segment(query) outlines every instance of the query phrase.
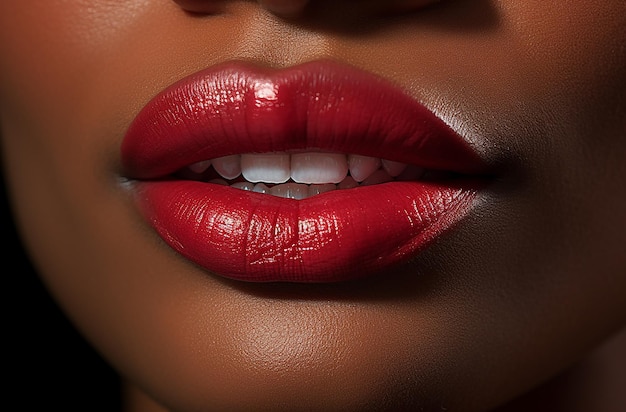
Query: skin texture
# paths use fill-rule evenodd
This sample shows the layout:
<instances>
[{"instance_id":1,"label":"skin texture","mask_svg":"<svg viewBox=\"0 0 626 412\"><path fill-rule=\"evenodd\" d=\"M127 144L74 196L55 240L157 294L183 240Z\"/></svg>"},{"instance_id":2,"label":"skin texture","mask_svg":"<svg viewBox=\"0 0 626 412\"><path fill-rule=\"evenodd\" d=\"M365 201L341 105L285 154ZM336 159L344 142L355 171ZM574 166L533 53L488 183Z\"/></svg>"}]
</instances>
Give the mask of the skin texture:
<instances>
[{"instance_id":1,"label":"skin texture","mask_svg":"<svg viewBox=\"0 0 626 412\"><path fill-rule=\"evenodd\" d=\"M8 1L0 3L0 119L4 171L18 229L46 286L79 330L131 385L132 409L185 411L228 410L374 410L407 407L418 410L481 411L504 405L586 359L598 359L609 372L626 353L622 330L626 327L626 162L626 4L621 0L572 2L452 0L421 7L428 2L310 1L305 9L283 1L226 1L210 4L212 14L186 13L181 7L194 1L33 0L29 2ZM367 281L338 285L246 285L209 275L168 248L141 218L123 181L118 148L130 122L151 97L178 79L212 65L237 58L267 66L284 67L319 58L334 58L390 79L444 119L471 142L498 172L497 179L482 193L468 218L407 265ZM599 410L615 411L626 406L623 397L576 390L595 399L616 399ZM539 410L533 401L550 398L545 392L520 399L520 410ZM555 390L554 403L572 396L573 378ZM623 377L606 372L608 390ZM615 336L616 342L589 358L593 351Z\"/></svg>"}]
</instances>

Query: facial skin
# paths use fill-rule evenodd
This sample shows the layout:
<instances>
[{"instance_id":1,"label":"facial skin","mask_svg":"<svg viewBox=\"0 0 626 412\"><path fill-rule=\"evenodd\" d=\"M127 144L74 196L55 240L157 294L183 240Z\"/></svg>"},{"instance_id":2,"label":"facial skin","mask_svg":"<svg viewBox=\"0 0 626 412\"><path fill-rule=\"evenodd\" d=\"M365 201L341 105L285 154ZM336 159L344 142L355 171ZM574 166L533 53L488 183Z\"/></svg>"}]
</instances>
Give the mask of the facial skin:
<instances>
[{"instance_id":1,"label":"facial skin","mask_svg":"<svg viewBox=\"0 0 626 412\"><path fill-rule=\"evenodd\" d=\"M198 2L141 0L115 1L33 1L0 3L0 119L4 168L19 228L43 280L77 327L127 380L168 410L181 411L261 409L350 410L382 409L403 406L424 410L484 411L505 404L561 372L626 326L626 161L626 6L622 0L564 2L448 0L422 8L423 2L311 2L309 10L275 1L227 1L211 4L211 14L187 14L182 8ZM481 193L471 215L406 266L358 283L327 285L256 285L227 281L202 270L170 249L141 218L123 181L119 147L127 128L140 109L156 94L182 77L227 60L243 60L278 68L323 58L336 59L389 79L432 110L470 141L497 171L497 178ZM347 7L352 12L337 20L336 15Z\"/></svg>"}]
</instances>

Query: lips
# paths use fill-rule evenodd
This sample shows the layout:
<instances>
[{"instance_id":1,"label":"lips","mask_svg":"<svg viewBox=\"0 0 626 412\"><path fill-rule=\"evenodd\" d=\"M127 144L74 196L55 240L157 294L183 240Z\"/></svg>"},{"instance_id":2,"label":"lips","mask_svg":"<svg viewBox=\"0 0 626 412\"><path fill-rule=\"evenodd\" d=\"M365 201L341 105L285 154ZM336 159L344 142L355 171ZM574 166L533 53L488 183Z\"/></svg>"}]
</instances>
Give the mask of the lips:
<instances>
[{"instance_id":1,"label":"lips","mask_svg":"<svg viewBox=\"0 0 626 412\"><path fill-rule=\"evenodd\" d=\"M130 126L120 149L125 176L131 179L138 210L168 245L185 257L215 275L250 282L335 282L372 276L409 260L468 214L479 190L484 184L485 164L463 139L431 112L397 87L372 74L333 61L317 61L279 70L263 68L239 62L233 62L201 71L174 84L159 94L142 109ZM427 171L425 177L417 180L398 180L341 190L335 190L298 200L243 190L198 179L181 178L181 171L208 160L232 155L270 153L293 154L318 152L368 156L409 164L411 168Z\"/></svg>"}]
</instances>

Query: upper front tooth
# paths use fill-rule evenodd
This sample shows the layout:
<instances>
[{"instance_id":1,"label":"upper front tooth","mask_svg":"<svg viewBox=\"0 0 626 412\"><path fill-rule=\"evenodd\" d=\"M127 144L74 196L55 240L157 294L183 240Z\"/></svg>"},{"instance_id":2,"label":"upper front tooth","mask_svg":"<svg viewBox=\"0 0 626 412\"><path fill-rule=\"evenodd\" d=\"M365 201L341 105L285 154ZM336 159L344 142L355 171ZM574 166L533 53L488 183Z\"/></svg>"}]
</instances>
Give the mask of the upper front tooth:
<instances>
[{"instance_id":1,"label":"upper front tooth","mask_svg":"<svg viewBox=\"0 0 626 412\"><path fill-rule=\"evenodd\" d=\"M342 154L328 153L299 153L291 155L291 178L298 183L312 184L339 183L345 178L348 172L348 167L346 155Z\"/></svg>"},{"instance_id":2,"label":"upper front tooth","mask_svg":"<svg viewBox=\"0 0 626 412\"><path fill-rule=\"evenodd\" d=\"M216 172L226 179L234 179L240 175L241 173L240 155L231 155L218 158L212 159L212 164Z\"/></svg>"},{"instance_id":3,"label":"upper front tooth","mask_svg":"<svg viewBox=\"0 0 626 412\"><path fill-rule=\"evenodd\" d=\"M348 156L348 163L350 171L350 175L358 182L360 182L364 180L375 171L380 168L381 164L381 159L367 156L357 155L352 154Z\"/></svg>"},{"instance_id":4,"label":"upper front tooth","mask_svg":"<svg viewBox=\"0 0 626 412\"><path fill-rule=\"evenodd\" d=\"M290 154L272 153L266 154L245 154L241 156L241 166L243 177L247 180L255 183L259 182L270 183L283 183L290 179Z\"/></svg>"}]
</instances>

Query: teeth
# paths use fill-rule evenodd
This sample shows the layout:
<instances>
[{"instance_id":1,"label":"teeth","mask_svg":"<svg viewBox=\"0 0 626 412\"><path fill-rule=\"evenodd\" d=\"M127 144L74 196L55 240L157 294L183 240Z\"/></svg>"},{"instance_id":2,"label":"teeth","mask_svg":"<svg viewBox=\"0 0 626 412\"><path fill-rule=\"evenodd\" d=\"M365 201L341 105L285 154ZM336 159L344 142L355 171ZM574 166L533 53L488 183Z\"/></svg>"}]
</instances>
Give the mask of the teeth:
<instances>
[{"instance_id":1,"label":"teeth","mask_svg":"<svg viewBox=\"0 0 626 412\"><path fill-rule=\"evenodd\" d=\"M217 174L210 182L239 189L294 199L302 199L336 189L347 189L396 181L411 181L420 179L426 171L419 167L389 160L353 154L348 155L332 153L310 152L308 153L272 153L233 155L197 162L188 166L188 171L194 176L204 175L211 165ZM237 179L241 174L245 180Z\"/></svg>"},{"instance_id":2,"label":"teeth","mask_svg":"<svg viewBox=\"0 0 626 412\"><path fill-rule=\"evenodd\" d=\"M247 180L254 183L261 182L277 184L287 182L291 176L290 159L290 154L245 154L241 156L241 168L243 177Z\"/></svg>"},{"instance_id":3,"label":"teeth","mask_svg":"<svg viewBox=\"0 0 626 412\"><path fill-rule=\"evenodd\" d=\"M269 187L262 183L259 183L255 185L253 191L259 193L269 193L270 190Z\"/></svg>"},{"instance_id":4,"label":"teeth","mask_svg":"<svg viewBox=\"0 0 626 412\"><path fill-rule=\"evenodd\" d=\"M304 199L308 197L309 187L305 184L289 183L275 186L270 189L270 194L276 196L285 198L289 198L299 200Z\"/></svg>"},{"instance_id":5,"label":"teeth","mask_svg":"<svg viewBox=\"0 0 626 412\"><path fill-rule=\"evenodd\" d=\"M388 174L385 170L379 169L362 182L361 181L361 186L365 186L379 184L389 182L393 180L393 177Z\"/></svg>"},{"instance_id":6,"label":"teeth","mask_svg":"<svg viewBox=\"0 0 626 412\"><path fill-rule=\"evenodd\" d=\"M382 166L385 171L391 176L394 177L399 175L407 168L407 164L383 159L382 162Z\"/></svg>"},{"instance_id":7,"label":"teeth","mask_svg":"<svg viewBox=\"0 0 626 412\"><path fill-rule=\"evenodd\" d=\"M203 161L197 162L189 166L190 170L194 172L195 173L200 174L207 170L210 166L211 164L211 160L207 160Z\"/></svg>"},{"instance_id":8,"label":"teeth","mask_svg":"<svg viewBox=\"0 0 626 412\"><path fill-rule=\"evenodd\" d=\"M222 179L213 179L209 181L209 183L221 185L228 186L229 184L226 180Z\"/></svg>"},{"instance_id":9,"label":"teeth","mask_svg":"<svg viewBox=\"0 0 626 412\"><path fill-rule=\"evenodd\" d=\"M381 167L381 161L379 158L375 158L367 156L355 155L348 155L348 162L350 174L357 182L361 182L370 175L374 172Z\"/></svg>"},{"instance_id":10,"label":"teeth","mask_svg":"<svg viewBox=\"0 0 626 412\"><path fill-rule=\"evenodd\" d=\"M312 196L330 191L337 189L337 186L333 184L327 183L329 184L315 185L310 185L309 188L309 196Z\"/></svg>"},{"instance_id":11,"label":"teeth","mask_svg":"<svg viewBox=\"0 0 626 412\"><path fill-rule=\"evenodd\" d=\"M348 172L348 166L346 156L342 154L324 153L300 153L291 155L291 177L296 183L313 184L336 183L341 182L346 176Z\"/></svg>"},{"instance_id":12,"label":"teeth","mask_svg":"<svg viewBox=\"0 0 626 412\"><path fill-rule=\"evenodd\" d=\"M231 187L232 187L248 191L253 191L255 187L254 183L248 182L237 182L231 185Z\"/></svg>"},{"instance_id":13,"label":"teeth","mask_svg":"<svg viewBox=\"0 0 626 412\"><path fill-rule=\"evenodd\" d=\"M224 179L234 179L241 174L241 168L240 155L233 155L217 158L212 160L212 164L217 173L221 175Z\"/></svg>"}]
</instances>

